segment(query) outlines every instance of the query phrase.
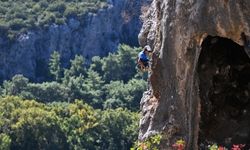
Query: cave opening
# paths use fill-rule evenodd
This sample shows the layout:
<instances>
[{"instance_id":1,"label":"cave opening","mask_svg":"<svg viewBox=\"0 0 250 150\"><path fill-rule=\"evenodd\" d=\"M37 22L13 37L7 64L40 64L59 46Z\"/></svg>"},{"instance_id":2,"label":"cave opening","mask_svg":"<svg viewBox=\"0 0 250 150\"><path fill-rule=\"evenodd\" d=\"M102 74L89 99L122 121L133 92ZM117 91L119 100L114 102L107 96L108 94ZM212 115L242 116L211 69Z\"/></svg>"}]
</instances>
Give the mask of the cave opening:
<instances>
[{"instance_id":1,"label":"cave opening","mask_svg":"<svg viewBox=\"0 0 250 150\"><path fill-rule=\"evenodd\" d=\"M200 101L200 114L199 131L198 144L201 150L207 149L207 145L216 144L230 148L235 144L246 144L244 149L250 149L250 59L244 50L244 46L241 46L229 39L216 36L208 36L203 42L201 46L201 53L198 62L199 91Z\"/></svg>"}]
</instances>

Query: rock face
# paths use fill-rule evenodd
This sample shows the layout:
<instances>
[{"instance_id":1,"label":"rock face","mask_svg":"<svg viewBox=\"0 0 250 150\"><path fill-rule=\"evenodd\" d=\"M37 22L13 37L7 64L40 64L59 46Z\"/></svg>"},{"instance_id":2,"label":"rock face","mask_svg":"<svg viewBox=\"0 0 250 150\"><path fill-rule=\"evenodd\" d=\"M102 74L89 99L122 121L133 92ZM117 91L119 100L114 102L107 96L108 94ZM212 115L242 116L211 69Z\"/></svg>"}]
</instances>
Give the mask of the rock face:
<instances>
[{"instance_id":1,"label":"rock face","mask_svg":"<svg viewBox=\"0 0 250 150\"><path fill-rule=\"evenodd\" d=\"M69 60L73 58L75 54L80 54L86 57L87 64L93 56L104 56L111 52L115 51L119 43L124 43L133 46L138 46L137 36L140 30L142 24L139 18L141 13L141 9L149 4L151 0L118 0L120 1L112 0L108 0L108 9L99 10L96 14L90 13L83 18L77 20L73 18L69 19L65 25L58 25L54 24L46 28L38 30L30 31L25 34L19 35L16 40L11 41L4 37L0 37L0 80L7 79L18 73L20 73L34 80L45 80L47 73L47 65L51 52L55 50L60 52L62 57L62 62L65 66L68 64Z\"/></svg>"},{"instance_id":2,"label":"rock face","mask_svg":"<svg viewBox=\"0 0 250 150\"><path fill-rule=\"evenodd\" d=\"M152 46L154 50L152 57L151 74L149 79L151 83L151 91L145 93L141 101L142 117L140 123L140 130L139 139L144 140L148 137L154 134L162 134L161 149L172 149L171 146L177 139L183 139L186 143L186 149L190 150L203 149L209 144L216 143L223 145L229 148L234 144L241 143L246 144L250 143L250 94L250 66L249 52L250 48L250 1L244 0L240 1L228 0L170 0L166 1L158 0L154 0L151 5L139 35L139 41L141 46L148 44ZM249 149L249 144L245 146Z\"/></svg>"}]
</instances>

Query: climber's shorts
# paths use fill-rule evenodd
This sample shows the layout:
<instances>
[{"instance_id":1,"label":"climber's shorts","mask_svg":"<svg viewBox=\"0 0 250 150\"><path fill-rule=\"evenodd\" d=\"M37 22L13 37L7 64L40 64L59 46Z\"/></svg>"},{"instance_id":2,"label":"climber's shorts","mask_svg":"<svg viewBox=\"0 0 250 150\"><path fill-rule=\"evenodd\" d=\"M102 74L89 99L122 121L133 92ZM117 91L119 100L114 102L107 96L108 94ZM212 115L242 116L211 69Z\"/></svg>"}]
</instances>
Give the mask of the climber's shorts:
<instances>
[{"instance_id":1,"label":"climber's shorts","mask_svg":"<svg viewBox=\"0 0 250 150\"><path fill-rule=\"evenodd\" d=\"M148 61L146 61L141 59L139 60L143 63L144 67L148 67L149 65Z\"/></svg>"}]
</instances>

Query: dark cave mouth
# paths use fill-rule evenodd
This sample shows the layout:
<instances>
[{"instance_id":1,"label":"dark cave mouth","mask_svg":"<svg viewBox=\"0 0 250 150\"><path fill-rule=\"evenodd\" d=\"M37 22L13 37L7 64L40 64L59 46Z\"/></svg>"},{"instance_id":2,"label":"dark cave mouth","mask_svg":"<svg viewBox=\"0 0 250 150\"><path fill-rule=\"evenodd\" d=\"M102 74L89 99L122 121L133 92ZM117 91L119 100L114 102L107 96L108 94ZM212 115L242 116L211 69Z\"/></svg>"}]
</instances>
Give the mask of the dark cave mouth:
<instances>
[{"instance_id":1,"label":"dark cave mouth","mask_svg":"<svg viewBox=\"0 0 250 150\"><path fill-rule=\"evenodd\" d=\"M209 36L202 42L202 48L198 63L199 88L200 102L200 112L199 133L198 142L200 149L207 149L206 146L216 143L219 145L231 148L233 144L246 144L246 149L249 149L250 141L250 59L244 50L244 47L239 45L231 40L226 38Z\"/></svg>"}]
</instances>

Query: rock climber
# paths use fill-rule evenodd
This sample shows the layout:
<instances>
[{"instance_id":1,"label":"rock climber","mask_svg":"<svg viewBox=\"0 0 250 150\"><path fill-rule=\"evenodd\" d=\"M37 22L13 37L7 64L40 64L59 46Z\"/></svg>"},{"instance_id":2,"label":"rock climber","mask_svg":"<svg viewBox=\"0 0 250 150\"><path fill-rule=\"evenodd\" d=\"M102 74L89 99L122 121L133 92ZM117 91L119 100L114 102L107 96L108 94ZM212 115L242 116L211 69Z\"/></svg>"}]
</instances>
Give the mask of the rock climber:
<instances>
[{"instance_id":1,"label":"rock climber","mask_svg":"<svg viewBox=\"0 0 250 150\"><path fill-rule=\"evenodd\" d=\"M149 65L149 56L151 52L152 54L152 50L149 45L146 45L141 52L139 52L138 56L137 63L140 69L140 70L144 71L148 69Z\"/></svg>"}]
</instances>

